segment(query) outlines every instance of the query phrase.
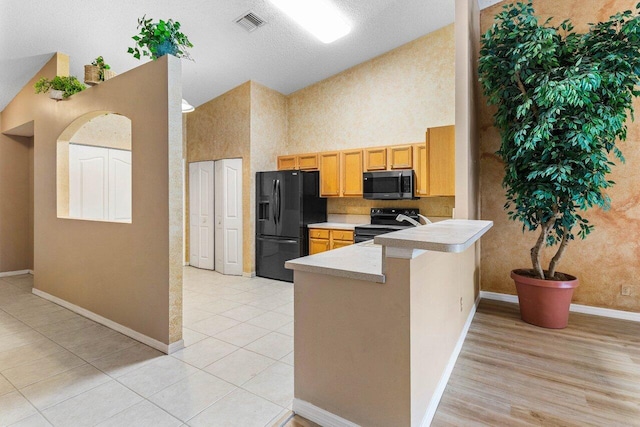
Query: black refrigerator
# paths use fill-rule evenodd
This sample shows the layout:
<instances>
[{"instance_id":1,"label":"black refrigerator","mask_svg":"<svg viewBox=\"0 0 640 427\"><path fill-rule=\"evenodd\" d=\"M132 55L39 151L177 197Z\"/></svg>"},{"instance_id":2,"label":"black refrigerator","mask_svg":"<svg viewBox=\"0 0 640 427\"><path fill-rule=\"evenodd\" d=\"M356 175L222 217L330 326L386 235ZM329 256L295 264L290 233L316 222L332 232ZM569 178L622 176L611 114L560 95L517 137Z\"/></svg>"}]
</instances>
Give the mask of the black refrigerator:
<instances>
[{"instance_id":1,"label":"black refrigerator","mask_svg":"<svg viewBox=\"0 0 640 427\"><path fill-rule=\"evenodd\" d=\"M294 170L285 171L257 172L256 180L256 276L291 282L293 281L293 271L284 268L284 263L288 260L308 255L308 224L325 222L327 218L326 199L319 197L319 173Z\"/></svg>"}]
</instances>

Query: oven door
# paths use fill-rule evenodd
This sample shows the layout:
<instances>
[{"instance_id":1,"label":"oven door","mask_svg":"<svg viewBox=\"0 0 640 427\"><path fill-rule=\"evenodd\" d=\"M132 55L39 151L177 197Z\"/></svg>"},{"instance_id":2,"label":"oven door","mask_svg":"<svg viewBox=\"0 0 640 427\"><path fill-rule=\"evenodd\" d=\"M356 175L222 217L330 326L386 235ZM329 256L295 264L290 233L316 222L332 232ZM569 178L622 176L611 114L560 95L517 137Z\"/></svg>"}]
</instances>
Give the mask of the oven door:
<instances>
[{"instance_id":1,"label":"oven door","mask_svg":"<svg viewBox=\"0 0 640 427\"><path fill-rule=\"evenodd\" d=\"M365 199L382 200L414 199L413 193L414 183L413 177L414 175L413 170L404 170L402 171L368 172L363 173L363 196Z\"/></svg>"}]
</instances>

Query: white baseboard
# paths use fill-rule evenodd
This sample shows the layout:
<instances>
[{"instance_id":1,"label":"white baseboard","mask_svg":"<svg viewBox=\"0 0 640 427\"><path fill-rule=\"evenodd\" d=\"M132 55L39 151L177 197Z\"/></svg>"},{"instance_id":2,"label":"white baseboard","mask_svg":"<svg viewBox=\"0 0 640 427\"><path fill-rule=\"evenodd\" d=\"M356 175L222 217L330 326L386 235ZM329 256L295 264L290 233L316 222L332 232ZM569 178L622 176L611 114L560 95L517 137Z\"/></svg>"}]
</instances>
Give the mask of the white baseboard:
<instances>
[{"instance_id":1,"label":"white baseboard","mask_svg":"<svg viewBox=\"0 0 640 427\"><path fill-rule=\"evenodd\" d=\"M12 271L4 272L0 272L0 277L7 277L20 275L29 274L33 274L33 271L28 269L24 270Z\"/></svg>"},{"instance_id":2,"label":"white baseboard","mask_svg":"<svg viewBox=\"0 0 640 427\"><path fill-rule=\"evenodd\" d=\"M480 298L479 294L472 307L461 332L455 347L450 357L444 372L443 373L433 394L421 423L421 427L426 427L430 426L444 392L448 383L450 377L462 348L469 329L474 317Z\"/></svg>"},{"instance_id":3,"label":"white baseboard","mask_svg":"<svg viewBox=\"0 0 640 427\"><path fill-rule=\"evenodd\" d=\"M640 313L590 306L578 304L570 304L570 311L573 312L611 318L636 322L640 322ZM480 297L484 299L494 300L514 303L518 304L518 299L517 295L506 294L484 291L480 291Z\"/></svg>"},{"instance_id":4,"label":"white baseboard","mask_svg":"<svg viewBox=\"0 0 640 427\"><path fill-rule=\"evenodd\" d=\"M170 354L185 347L182 339L169 345L163 343L104 317L62 299L49 294L43 291L33 288L32 290L33 294L48 300L68 309L87 318L110 328L140 342L158 350L166 354Z\"/></svg>"},{"instance_id":5,"label":"white baseboard","mask_svg":"<svg viewBox=\"0 0 640 427\"><path fill-rule=\"evenodd\" d=\"M242 275L244 277L251 278L256 277L256 275L255 271L251 271L253 272L243 272Z\"/></svg>"},{"instance_id":6,"label":"white baseboard","mask_svg":"<svg viewBox=\"0 0 640 427\"><path fill-rule=\"evenodd\" d=\"M341 417L300 399L294 399L292 408L293 412L307 419L324 427L360 427L360 426Z\"/></svg>"}]
</instances>

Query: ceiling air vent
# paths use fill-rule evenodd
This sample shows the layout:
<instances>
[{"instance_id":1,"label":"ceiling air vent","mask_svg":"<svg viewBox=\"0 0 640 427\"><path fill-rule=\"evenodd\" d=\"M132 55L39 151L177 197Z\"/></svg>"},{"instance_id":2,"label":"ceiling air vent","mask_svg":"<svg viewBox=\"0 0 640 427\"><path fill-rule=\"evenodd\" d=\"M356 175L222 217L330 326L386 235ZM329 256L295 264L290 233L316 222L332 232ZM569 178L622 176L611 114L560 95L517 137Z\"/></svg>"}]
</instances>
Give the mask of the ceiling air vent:
<instances>
[{"instance_id":1,"label":"ceiling air vent","mask_svg":"<svg viewBox=\"0 0 640 427\"><path fill-rule=\"evenodd\" d=\"M248 32L251 32L260 27L266 24L266 21L258 16L253 12L247 12L234 21Z\"/></svg>"}]
</instances>

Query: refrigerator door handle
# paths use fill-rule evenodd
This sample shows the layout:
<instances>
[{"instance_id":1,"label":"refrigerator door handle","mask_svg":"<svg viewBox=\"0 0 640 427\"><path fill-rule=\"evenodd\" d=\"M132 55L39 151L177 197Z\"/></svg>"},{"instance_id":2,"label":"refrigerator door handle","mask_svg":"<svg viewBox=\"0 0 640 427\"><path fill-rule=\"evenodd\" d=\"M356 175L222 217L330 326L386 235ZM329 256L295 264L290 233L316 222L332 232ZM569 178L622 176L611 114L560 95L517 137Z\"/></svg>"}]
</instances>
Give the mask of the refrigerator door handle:
<instances>
[{"instance_id":1,"label":"refrigerator door handle","mask_svg":"<svg viewBox=\"0 0 640 427\"><path fill-rule=\"evenodd\" d=\"M296 244L300 242L298 240L286 239L276 239L270 238L258 237L258 241L272 241L280 243Z\"/></svg>"},{"instance_id":2,"label":"refrigerator door handle","mask_svg":"<svg viewBox=\"0 0 640 427\"><path fill-rule=\"evenodd\" d=\"M281 196L280 185L280 181L278 178L276 181L276 185L277 195L276 193L277 200L277 210L278 218L277 220L279 224L281 217Z\"/></svg>"},{"instance_id":3,"label":"refrigerator door handle","mask_svg":"<svg viewBox=\"0 0 640 427\"><path fill-rule=\"evenodd\" d=\"M277 225L277 209L276 190L276 181L274 178L272 188L272 197L271 197L274 203L273 204L273 220L276 225Z\"/></svg>"}]
</instances>

